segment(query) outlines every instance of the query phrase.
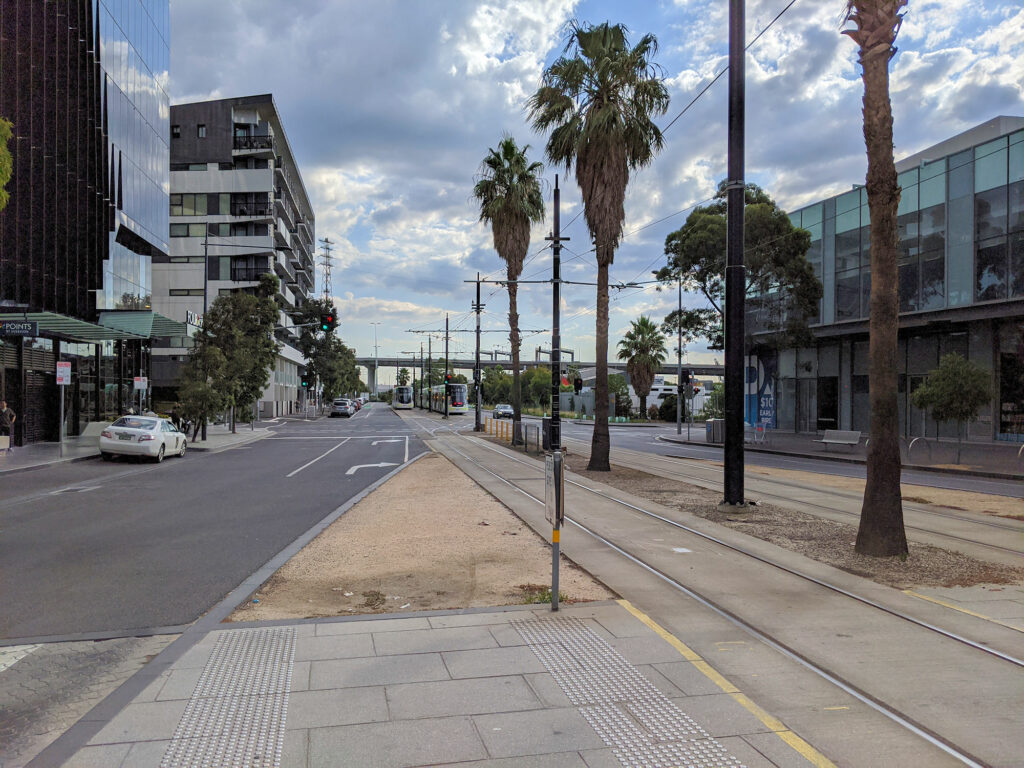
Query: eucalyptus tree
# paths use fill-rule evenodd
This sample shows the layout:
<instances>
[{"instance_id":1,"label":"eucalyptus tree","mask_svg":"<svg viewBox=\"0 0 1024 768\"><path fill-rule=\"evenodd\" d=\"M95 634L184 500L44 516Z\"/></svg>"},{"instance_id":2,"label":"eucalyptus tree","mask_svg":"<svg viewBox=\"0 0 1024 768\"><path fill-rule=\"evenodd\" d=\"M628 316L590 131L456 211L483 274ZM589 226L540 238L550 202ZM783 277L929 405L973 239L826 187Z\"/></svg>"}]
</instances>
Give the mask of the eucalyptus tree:
<instances>
[{"instance_id":1,"label":"eucalyptus tree","mask_svg":"<svg viewBox=\"0 0 1024 768\"><path fill-rule=\"evenodd\" d=\"M901 492L901 460L898 441L897 360L898 317L898 243L897 212L900 194L893 154L893 120L889 89L889 63L896 53L895 40L902 22L902 10L908 0L847 0L844 22L853 22L854 27L842 31L858 44L864 86L863 107L863 129L867 153L866 189L870 214L870 242L871 284L869 326L869 367L870 441L867 458L867 479L855 548L857 552L875 556L905 555L908 550L903 518Z\"/></svg>"},{"instance_id":2,"label":"eucalyptus tree","mask_svg":"<svg viewBox=\"0 0 1024 768\"><path fill-rule=\"evenodd\" d=\"M648 317L642 315L632 322L629 330L619 342L618 358L625 361L632 386L640 401L640 410L641 418L647 418L646 399L650 391L656 373L665 360L667 352L663 335L659 326Z\"/></svg>"},{"instance_id":3,"label":"eucalyptus tree","mask_svg":"<svg viewBox=\"0 0 1024 768\"><path fill-rule=\"evenodd\" d=\"M490 224L495 250L506 265L507 287L509 299L509 338L511 347L513 376L512 390L513 420L513 444L521 442L521 422L520 349L521 343L517 302L518 282L529 247L531 225L544 219L544 206L540 175L544 166L539 162L530 162L527 156L529 145L519 147L513 137L505 134L496 149L490 148L482 163L473 194L480 204L480 221Z\"/></svg>"},{"instance_id":4,"label":"eucalyptus tree","mask_svg":"<svg viewBox=\"0 0 1024 768\"><path fill-rule=\"evenodd\" d=\"M595 423L588 470L609 471L608 394L608 272L623 231L625 194L631 172L650 163L663 144L662 133L652 120L668 110L669 97L660 69L651 61L657 50L656 36L646 34L631 48L624 25L571 23L563 55L544 71L541 86L527 101L532 127L539 132L550 131L545 152L550 163L574 170L584 203L584 217L595 246L598 268L596 319L596 386Z\"/></svg>"}]
</instances>

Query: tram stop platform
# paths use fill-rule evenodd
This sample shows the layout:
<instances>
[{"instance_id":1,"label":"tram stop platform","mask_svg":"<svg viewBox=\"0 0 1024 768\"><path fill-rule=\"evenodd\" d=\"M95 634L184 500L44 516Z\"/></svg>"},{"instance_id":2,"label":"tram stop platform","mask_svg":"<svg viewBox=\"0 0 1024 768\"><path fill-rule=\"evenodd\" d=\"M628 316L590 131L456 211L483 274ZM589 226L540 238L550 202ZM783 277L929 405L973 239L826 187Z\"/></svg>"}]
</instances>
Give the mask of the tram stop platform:
<instances>
[{"instance_id":1,"label":"tram stop platform","mask_svg":"<svg viewBox=\"0 0 1024 768\"><path fill-rule=\"evenodd\" d=\"M583 768L678 766L749 768L832 765L823 755L751 701L693 651L625 600L562 605L557 613L538 605L411 614L213 626L209 632L196 627L187 631L31 765L176 768L190 766L411 766L432 765Z\"/></svg>"}]
</instances>

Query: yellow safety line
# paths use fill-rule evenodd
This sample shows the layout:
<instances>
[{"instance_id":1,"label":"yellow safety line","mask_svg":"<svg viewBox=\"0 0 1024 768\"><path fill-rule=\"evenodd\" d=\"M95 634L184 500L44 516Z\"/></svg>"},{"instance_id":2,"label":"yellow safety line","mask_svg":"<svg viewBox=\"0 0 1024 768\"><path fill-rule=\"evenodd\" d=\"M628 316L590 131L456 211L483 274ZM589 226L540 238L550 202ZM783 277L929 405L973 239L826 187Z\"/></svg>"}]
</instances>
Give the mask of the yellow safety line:
<instances>
[{"instance_id":1,"label":"yellow safety line","mask_svg":"<svg viewBox=\"0 0 1024 768\"><path fill-rule=\"evenodd\" d=\"M1020 632L1024 632L1024 630L991 617L961 607L943 600L918 593L910 589L902 591L904 594L937 604L950 609L1000 625Z\"/></svg>"},{"instance_id":2,"label":"yellow safety line","mask_svg":"<svg viewBox=\"0 0 1024 768\"><path fill-rule=\"evenodd\" d=\"M783 722L771 715L752 701L696 653L676 637L634 606L627 600L620 598L617 602L677 650L701 672L748 711L798 753L817 768L837 768L834 764L807 742L785 726Z\"/></svg>"}]
</instances>

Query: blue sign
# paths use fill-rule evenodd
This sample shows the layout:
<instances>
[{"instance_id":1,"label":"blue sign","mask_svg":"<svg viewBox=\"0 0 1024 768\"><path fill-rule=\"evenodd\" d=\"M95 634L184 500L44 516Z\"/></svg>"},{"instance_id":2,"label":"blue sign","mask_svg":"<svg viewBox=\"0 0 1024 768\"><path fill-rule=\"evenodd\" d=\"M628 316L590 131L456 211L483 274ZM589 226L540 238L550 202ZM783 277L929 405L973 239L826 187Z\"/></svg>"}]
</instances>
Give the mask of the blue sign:
<instances>
[{"instance_id":1,"label":"blue sign","mask_svg":"<svg viewBox=\"0 0 1024 768\"><path fill-rule=\"evenodd\" d=\"M38 322L32 321L25 321L5 320L0 322L0 335L5 336L26 336L31 337L38 336Z\"/></svg>"}]
</instances>

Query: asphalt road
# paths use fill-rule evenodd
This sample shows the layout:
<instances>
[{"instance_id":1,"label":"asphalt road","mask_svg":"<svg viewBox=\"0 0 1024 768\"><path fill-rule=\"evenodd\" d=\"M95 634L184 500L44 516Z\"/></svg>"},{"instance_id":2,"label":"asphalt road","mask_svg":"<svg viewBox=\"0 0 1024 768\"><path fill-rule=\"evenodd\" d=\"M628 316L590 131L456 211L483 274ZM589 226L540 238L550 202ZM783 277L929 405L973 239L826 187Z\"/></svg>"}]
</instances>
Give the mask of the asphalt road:
<instances>
[{"instance_id":1,"label":"asphalt road","mask_svg":"<svg viewBox=\"0 0 1024 768\"><path fill-rule=\"evenodd\" d=\"M424 450L418 431L401 420L384 404L373 404L350 419L286 422L275 428L272 437L215 454L191 452L182 459L170 458L159 464L83 462L5 478L0 493L0 640L92 632L128 633L153 627L178 626L192 622L291 542L367 486Z\"/></svg>"}]
</instances>

